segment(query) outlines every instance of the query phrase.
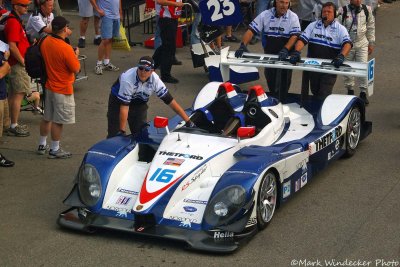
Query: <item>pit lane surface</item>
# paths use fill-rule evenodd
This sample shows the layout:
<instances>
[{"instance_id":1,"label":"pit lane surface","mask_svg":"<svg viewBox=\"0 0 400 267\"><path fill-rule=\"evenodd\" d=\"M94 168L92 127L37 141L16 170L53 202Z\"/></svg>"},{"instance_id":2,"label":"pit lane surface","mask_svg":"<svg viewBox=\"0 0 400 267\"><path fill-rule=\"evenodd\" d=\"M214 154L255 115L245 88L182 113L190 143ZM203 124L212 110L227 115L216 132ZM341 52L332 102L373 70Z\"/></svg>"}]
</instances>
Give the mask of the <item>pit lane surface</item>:
<instances>
[{"instance_id":1,"label":"pit lane surface","mask_svg":"<svg viewBox=\"0 0 400 267\"><path fill-rule=\"evenodd\" d=\"M73 158L65 160L51 160L35 154L39 132L40 117L27 112L21 114L22 121L30 126L31 136L26 138L3 137L0 151L16 162L15 168L0 168L0 266L212 266L313 266L326 266L330 262L343 262L351 266L400 266L400 134L399 58L400 24L400 1L380 7L377 18L377 46L374 53L376 59L375 82L375 92L367 109L367 119L373 121L373 133L362 142L355 156L350 159L337 161L306 186L276 213L269 227L257 235L237 252L230 255L216 255L185 250L183 244L166 240L144 238L119 232L101 231L92 235L62 229L55 223L59 213L67 208L61 203L71 188L74 177L86 150L92 145L105 137L107 102L111 84L117 79L118 73L105 72L103 76L97 76L92 72L98 49L91 44L92 36L88 35L87 48L80 50L89 57L86 64L90 80L76 84L77 124L65 126L62 141L63 148L72 152ZM208 80L201 67L193 70L188 47L177 49L177 57L184 62L183 66L173 66L173 75L182 81L177 85L167 85L173 95L184 107L190 106L196 94ZM133 47L132 52L113 51L112 62L124 70L134 65L142 55L151 55L153 51L142 47ZM150 103L149 119L156 115L172 115L172 111L154 96ZM70 40L77 41L79 17L73 14L68 14L75 32ZM291 92L300 92L300 73L295 72ZM137 27L134 33L136 40L143 40L142 27ZM334 92L345 93L340 76ZM249 47L251 51L262 52L260 43ZM92 22L87 32L92 34ZM266 84L263 77L259 82ZM233 50L239 45L233 44Z\"/></svg>"}]
</instances>

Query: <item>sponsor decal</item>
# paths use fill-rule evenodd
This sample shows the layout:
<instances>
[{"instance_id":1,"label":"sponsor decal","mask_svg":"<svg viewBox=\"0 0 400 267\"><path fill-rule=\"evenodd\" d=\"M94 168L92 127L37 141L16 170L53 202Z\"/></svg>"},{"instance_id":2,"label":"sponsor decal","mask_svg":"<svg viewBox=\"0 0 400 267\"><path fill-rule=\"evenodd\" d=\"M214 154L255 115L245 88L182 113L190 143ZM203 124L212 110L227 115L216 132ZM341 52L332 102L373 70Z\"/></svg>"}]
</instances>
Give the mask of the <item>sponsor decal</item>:
<instances>
[{"instance_id":1,"label":"sponsor decal","mask_svg":"<svg viewBox=\"0 0 400 267\"><path fill-rule=\"evenodd\" d=\"M203 165L193 176L190 180L189 180L182 186L181 191L185 190L185 189L190 186L189 185L196 181L206 170L207 169L207 165Z\"/></svg>"},{"instance_id":2,"label":"sponsor decal","mask_svg":"<svg viewBox=\"0 0 400 267\"><path fill-rule=\"evenodd\" d=\"M181 221L179 225L181 227L185 227L190 228L191 226L191 222L188 220L183 220L185 221Z\"/></svg>"},{"instance_id":3,"label":"sponsor decal","mask_svg":"<svg viewBox=\"0 0 400 267\"><path fill-rule=\"evenodd\" d=\"M119 205L125 205L123 206L127 205L132 198L130 197L124 196L122 195L117 199L116 204Z\"/></svg>"},{"instance_id":4,"label":"sponsor decal","mask_svg":"<svg viewBox=\"0 0 400 267\"><path fill-rule=\"evenodd\" d=\"M283 184L283 198L285 198L289 196L291 192L291 184L290 180L288 181L287 182Z\"/></svg>"},{"instance_id":5,"label":"sponsor decal","mask_svg":"<svg viewBox=\"0 0 400 267\"><path fill-rule=\"evenodd\" d=\"M87 210L83 208L78 208L78 216L81 217L86 218L87 214Z\"/></svg>"},{"instance_id":6,"label":"sponsor decal","mask_svg":"<svg viewBox=\"0 0 400 267\"><path fill-rule=\"evenodd\" d=\"M197 219L189 218L182 217L178 216L169 216L168 219L182 222L187 222L185 221L192 223L197 223Z\"/></svg>"},{"instance_id":7,"label":"sponsor decal","mask_svg":"<svg viewBox=\"0 0 400 267\"><path fill-rule=\"evenodd\" d=\"M307 173L306 173L302 175L301 178L301 187L302 187L307 184Z\"/></svg>"},{"instance_id":8,"label":"sponsor decal","mask_svg":"<svg viewBox=\"0 0 400 267\"><path fill-rule=\"evenodd\" d=\"M301 179L300 178L296 180L295 183L295 192L297 192L301 187Z\"/></svg>"},{"instance_id":9,"label":"sponsor decal","mask_svg":"<svg viewBox=\"0 0 400 267\"><path fill-rule=\"evenodd\" d=\"M315 60L308 60L304 62L304 64L313 65L321 65L321 63Z\"/></svg>"},{"instance_id":10,"label":"sponsor decal","mask_svg":"<svg viewBox=\"0 0 400 267\"><path fill-rule=\"evenodd\" d=\"M257 220L256 217L251 217L248 222L247 221L246 227L252 226L256 224L257 224Z\"/></svg>"},{"instance_id":11,"label":"sponsor decal","mask_svg":"<svg viewBox=\"0 0 400 267\"><path fill-rule=\"evenodd\" d=\"M180 153L165 151L161 151L160 150L159 155L162 155L176 157L190 159L202 160L204 158L201 156L188 154Z\"/></svg>"},{"instance_id":12,"label":"sponsor decal","mask_svg":"<svg viewBox=\"0 0 400 267\"><path fill-rule=\"evenodd\" d=\"M121 217L125 217L126 219L127 215L127 210L121 210L117 212L116 216Z\"/></svg>"},{"instance_id":13,"label":"sponsor decal","mask_svg":"<svg viewBox=\"0 0 400 267\"><path fill-rule=\"evenodd\" d=\"M122 188L118 187L120 188L117 188L117 192L125 193L127 194L134 195L138 195L138 192L130 190L129 190Z\"/></svg>"},{"instance_id":14,"label":"sponsor decal","mask_svg":"<svg viewBox=\"0 0 400 267\"><path fill-rule=\"evenodd\" d=\"M300 162L296 164L296 168L297 170L301 168L302 168L303 170L304 166L307 166L308 158L306 158L300 161ZM305 167L305 169L306 168L308 167Z\"/></svg>"},{"instance_id":15,"label":"sponsor decal","mask_svg":"<svg viewBox=\"0 0 400 267\"><path fill-rule=\"evenodd\" d=\"M136 229L137 232L141 232L146 228L142 227L140 227Z\"/></svg>"},{"instance_id":16,"label":"sponsor decal","mask_svg":"<svg viewBox=\"0 0 400 267\"><path fill-rule=\"evenodd\" d=\"M338 126L334 128L334 129L315 141L314 140L315 147L316 145L316 151L314 152L317 152L331 144L335 141L341 136L342 132L342 127L340 126Z\"/></svg>"},{"instance_id":17,"label":"sponsor decal","mask_svg":"<svg viewBox=\"0 0 400 267\"><path fill-rule=\"evenodd\" d=\"M207 201L199 200L188 199L184 199L183 202L194 204L201 204L206 205L207 203Z\"/></svg>"},{"instance_id":18,"label":"sponsor decal","mask_svg":"<svg viewBox=\"0 0 400 267\"><path fill-rule=\"evenodd\" d=\"M339 154L340 140L338 139L337 138L334 149L332 151L328 152L328 160L331 160L338 152Z\"/></svg>"},{"instance_id":19,"label":"sponsor decal","mask_svg":"<svg viewBox=\"0 0 400 267\"><path fill-rule=\"evenodd\" d=\"M170 165L173 166L178 167L185 161L184 159L174 158L169 158L162 164L166 165Z\"/></svg>"},{"instance_id":20,"label":"sponsor decal","mask_svg":"<svg viewBox=\"0 0 400 267\"><path fill-rule=\"evenodd\" d=\"M197 208L190 206L184 206L183 209L187 212L196 212L197 210Z\"/></svg>"},{"instance_id":21,"label":"sponsor decal","mask_svg":"<svg viewBox=\"0 0 400 267\"><path fill-rule=\"evenodd\" d=\"M139 199L140 203L146 203L158 196L160 195L168 189L178 181L183 175L180 176L170 182L169 182L173 177L173 173L177 172L175 170L171 170L165 169L162 172L160 167L156 171L149 180L150 181L155 180L160 182L161 181L168 184L156 191L152 192L148 192L147 187L147 175L146 175L144 183L142 184L141 193L139 196Z\"/></svg>"},{"instance_id":22,"label":"sponsor decal","mask_svg":"<svg viewBox=\"0 0 400 267\"><path fill-rule=\"evenodd\" d=\"M130 211L128 209L124 208L117 207L113 206L106 206L106 209L119 212L123 212L130 213Z\"/></svg>"},{"instance_id":23,"label":"sponsor decal","mask_svg":"<svg viewBox=\"0 0 400 267\"><path fill-rule=\"evenodd\" d=\"M234 233L232 232L224 232L216 231L218 232L214 232L214 238L215 240L222 239L229 239L234 237Z\"/></svg>"},{"instance_id":24,"label":"sponsor decal","mask_svg":"<svg viewBox=\"0 0 400 267\"><path fill-rule=\"evenodd\" d=\"M143 207L143 205L137 205L136 210L141 210Z\"/></svg>"}]
</instances>

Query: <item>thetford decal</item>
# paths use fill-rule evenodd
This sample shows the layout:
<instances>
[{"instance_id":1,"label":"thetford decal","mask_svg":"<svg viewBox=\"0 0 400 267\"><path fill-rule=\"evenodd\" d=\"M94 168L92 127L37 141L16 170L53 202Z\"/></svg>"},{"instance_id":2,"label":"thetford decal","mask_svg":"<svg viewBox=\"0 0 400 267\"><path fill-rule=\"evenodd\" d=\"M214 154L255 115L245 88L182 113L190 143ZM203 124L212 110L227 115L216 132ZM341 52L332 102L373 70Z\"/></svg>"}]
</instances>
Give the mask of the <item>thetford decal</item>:
<instances>
[{"instance_id":1,"label":"thetford decal","mask_svg":"<svg viewBox=\"0 0 400 267\"><path fill-rule=\"evenodd\" d=\"M201 156L188 154L180 153L165 151L161 151L160 150L159 155L163 155L168 156L177 157L189 159L201 160L204 158Z\"/></svg>"},{"instance_id":2,"label":"thetford decal","mask_svg":"<svg viewBox=\"0 0 400 267\"><path fill-rule=\"evenodd\" d=\"M181 191L185 190L186 188L194 182L206 171L207 167L207 165L203 165L193 176L190 180L186 181L186 183L182 186Z\"/></svg>"},{"instance_id":3,"label":"thetford decal","mask_svg":"<svg viewBox=\"0 0 400 267\"><path fill-rule=\"evenodd\" d=\"M165 165L169 165L178 167L186 160L182 159L174 158L169 158L163 163Z\"/></svg>"},{"instance_id":4,"label":"thetford decal","mask_svg":"<svg viewBox=\"0 0 400 267\"><path fill-rule=\"evenodd\" d=\"M329 145L333 143L335 141L341 136L342 132L342 128L341 126L337 126L332 130L331 131L320 138L318 140L314 141L315 147L315 152L317 152Z\"/></svg>"}]
</instances>

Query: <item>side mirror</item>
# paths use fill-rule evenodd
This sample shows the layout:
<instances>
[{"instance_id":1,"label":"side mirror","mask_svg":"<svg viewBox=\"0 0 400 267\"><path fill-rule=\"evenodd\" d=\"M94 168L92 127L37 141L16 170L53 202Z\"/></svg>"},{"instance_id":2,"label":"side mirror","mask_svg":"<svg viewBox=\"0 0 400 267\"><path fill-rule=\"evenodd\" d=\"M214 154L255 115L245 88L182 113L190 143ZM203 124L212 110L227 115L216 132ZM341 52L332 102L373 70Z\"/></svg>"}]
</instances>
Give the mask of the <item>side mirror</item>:
<instances>
[{"instance_id":1,"label":"side mirror","mask_svg":"<svg viewBox=\"0 0 400 267\"><path fill-rule=\"evenodd\" d=\"M168 123L168 118L164 117L156 116L154 119L154 127L159 129L160 128L165 128L167 132L167 134L169 134Z\"/></svg>"},{"instance_id":2,"label":"side mirror","mask_svg":"<svg viewBox=\"0 0 400 267\"><path fill-rule=\"evenodd\" d=\"M237 130L237 134L238 138L250 138L254 136L255 136L255 126L251 126L249 127L241 127Z\"/></svg>"}]
</instances>

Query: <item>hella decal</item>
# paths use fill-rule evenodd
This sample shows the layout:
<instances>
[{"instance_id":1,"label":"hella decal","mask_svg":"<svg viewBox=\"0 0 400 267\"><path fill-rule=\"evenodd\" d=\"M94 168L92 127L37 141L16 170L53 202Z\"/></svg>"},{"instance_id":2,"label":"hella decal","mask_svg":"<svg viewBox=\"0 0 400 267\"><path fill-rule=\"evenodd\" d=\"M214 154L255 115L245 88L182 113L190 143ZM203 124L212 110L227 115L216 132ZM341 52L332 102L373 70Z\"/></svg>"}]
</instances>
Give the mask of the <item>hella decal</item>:
<instances>
[{"instance_id":1,"label":"hella decal","mask_svg":"<svg viewBox=\"0 0 400 267\"><path fill-rule=\"evenodd\" d=\"M316 151L314 152L317 152L331 144L335 141L341 136L342 132L342 128L341 126L337 126L331 131L320 138L318 140L314 141L315 147L316 145Z\"/></svg>"},{"instance_id":2,"label":"hella decal","mask_svg":"<svg viewBox=\"0 0 400 267\"><path fill-rule=\"evenodd\" d=\"M221 232L217 231L219 232L214 232L214 239L223 239L232 238L234 237L234 233L232 232Z\"/></svg>"},{"instance_id":3,"label":"hella decal","mask_svg":"<svg viewBox=\"0 0 400 267\"><path fill-rule=\"evenodd\" d=\"M201 156L188 154L172 152L165 151L161 151L160 150L159 155L162 155L176 157L180 157L190 159L202 160L204 158Z\"/></svg>"},{"instance_id":4,"label":"hella decal","mask_svg":"<svg viewBox=\"0 0 400 267\"><path fill-rule=\"evenodd\" d=\"M197 208L189 206L184 206L183 209L187 212L193 212L197 211Z\"/></svg>"}]
</instances>

